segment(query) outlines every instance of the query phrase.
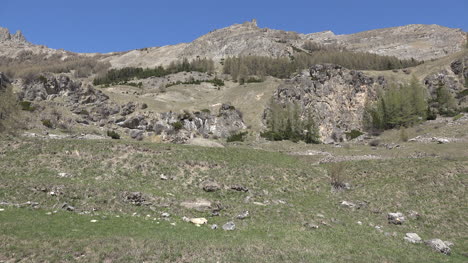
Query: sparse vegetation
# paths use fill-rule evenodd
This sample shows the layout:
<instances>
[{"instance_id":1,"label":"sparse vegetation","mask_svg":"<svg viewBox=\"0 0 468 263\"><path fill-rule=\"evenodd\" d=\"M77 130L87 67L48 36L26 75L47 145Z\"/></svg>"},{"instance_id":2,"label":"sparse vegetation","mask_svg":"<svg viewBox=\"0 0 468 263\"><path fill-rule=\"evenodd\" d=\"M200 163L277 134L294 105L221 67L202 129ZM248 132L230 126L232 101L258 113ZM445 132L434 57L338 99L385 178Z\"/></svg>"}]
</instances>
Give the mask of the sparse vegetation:
<instances>
[{"instance_id":1,"label":"sparse vegetation","mask_svg":"<svg viewBox=\"0 0 468 263\"><path fill-rule=\"evenodd\" d=\"M364 134L361 131L357 130L352 130L349 132L345 133L346 135L347 140L352 140Z\"/></svg>"},{"instance_id":2,"label":"sparse vegetation","mask_svg":"<svg viewBox=\"0 0 468 263\"><path fill-rule=\"evenodd\" d=\"M234 80L243 83L253 76L271 76L284 79L290 77L293 73L311 66L315 64L332 63L351 69L360 70L389 70L409 67L418 65L420 62L413 60L400 60L394 57L384 56L380 56L375 54L333 50L325 50L315 51L311 53L298 52L292 58L276 58L257 56L251 56L231 57L224 59L223 73L231 75Z\"/></svg>"},{"instance_id":3,"label":"sparse vegetation","mask_svg":"<svg viewBox=\"0 0 468 263\"><path fill-rule=\"evenodd\" d=\"M107 136L112 138L113 139L120 139L120 136L116 131L110 130L107 131Z\"/></svg>"},{"instance_id":4,"label":"sparse vegetation","mask_svg":"<svg viewBox=\"0 0 468 263\"><path fill-rule=\"evenodd\" d=\"M290 140L294 142L303 141L306 143L320 143L318 131L312 116L310 114L303 116L299 116L300 106L296 104L281 105L271 100L270 107L270 113L267 122L268 130L261 133L261 136L269 140L273 141Z\"/></svg>"},{"instance_id":5,"label":"sparse vegetation","mask_svg":"<svg viewBox=\"0 0 468 263\"><path fill-rule=\"evenodd\" d=\"M142 79L152 77L161 77L180 72L189 72L193 71L198 72L212 72L214 69L214 62L210 59L197 59L190 61L186 59L177 62L173 62L166 68L161 66L153 68L141 68L127 67L120 69L110 69L107 73L103 74L95 78L93 82L94 85L107 85L115 84L123 82L127 82L136 79Z\"/></svg>"},{"instance_id":6,"label":"sparse vegetation","mask_svg":"<svg viewBox=\"0 0 468 263\"><path fill-rule=\"evenodd\" d=\"M183 126L182 122L178 121L173 123L172 124L173 128L177 131L183 128Z\"/></svg>"},{"instance_id":7,"label":"sparse vegetation","mask_svg":"<svg viewBox=\"0 0 468 263\"><path fill-rule=\"evenodd\" d=\"M229 142L235 142L237 141L242 142L246 139L244 138L247 134L247 132L241 132L237 133L227 137L226 141Z\"/></svg>"},{"instance_id":8,"label":"sparse vegetation","mask_svg":"<svg viewBox=\"0 0 468 263\"><path fill-rule=\"evenodd\" d=\"M458 114L459 111L458 111L455 98L444 84L444 83L440 82L437 89L436 94L436 98L433 102L433 107L434 107L438 109L438 113L442 115L452 117Z\"/></svg>"},{"instance_id":9,"label":"sparse vegetation","mask_svg":"<svg viewBox=\"0 0 468 263\"><path fill-rule=\"evenodd\" d=\"M20 101L19 104L21 108L21 110L25 111L29 111L31 112L35 110L35 108L30 101Z\"/></svg>"},{"instance_id":10,"label":"sparse vegetation","mask_svg":"<svg viewBox=\"0 0 468 263\"><path fill-rule=\"evenodd\" d=\"M15 59L7 57L0 57L0 72L4 72L9 76L13 78L26 78L29 76L36 76L40 74L48 72L53 73L69 73L74 72L74 77L87 77L93 74L101 74L107 70L111 65L108 63L99 62L97 57L83 57L72 54L73 53L67 54L65 60L63 56L58 54L56 55L48 56L44 54L34 54L29 51L22 51Z\"/></svg>"},{"instance_id":11,"label":"sparse vegetation","mask_svg":"<svg viewBox=\"0 0 468 263\"><path fill-rule=\"evenodd\" d=\"M13 92L12 88L9 84L4 86L0 86L0 133L7 132L15 132L20 126L21 128L20 122L21 123L19 115L20 115L18 106L16 96Z\"/></svg>"},{"instance_id":12,"label":"sparse vegetation","mask_svg":"<svg viewBox=\"0 0 468 263\"><path fill-rule=\"evenodd\" d=\"M381 91L378 99L376 103L367 107L365 114L366 125L368 130L381 130L390 129L403 126L406 127L414 125L416 123L421 122L427 119L427 111L428 107L425 96L425 89L418 83L417 79L413 77L410 84L398 87L393 85L389 90Z\"/></svg>"},{"instance_id":13,"label":"sparse vegetation","mask_svg":"<svg viewBox=\"0 0 468 263\"><path fill-rule=\"evenodd\" d=\"M46 127L51 129L55 127L54 126L51 120L49 119L44 119L40 121L42 122L42 124Z\"/></svg>"},{"instance_id":14,"label":"sparse vegetation","mask_svg":"<svg viewBox=\"0 0 468 263\"><path fill-rule=\"evenodd\" d=\"M218 78L213 78L215 79L207 80L194 80L184 81L186 82L179 81L172 83L166 84L166 88L177 85L199 85L202 83L211 83L215 86L218 87L223 86L225 85L224 81Z\"/></svg>"}]
</instances>

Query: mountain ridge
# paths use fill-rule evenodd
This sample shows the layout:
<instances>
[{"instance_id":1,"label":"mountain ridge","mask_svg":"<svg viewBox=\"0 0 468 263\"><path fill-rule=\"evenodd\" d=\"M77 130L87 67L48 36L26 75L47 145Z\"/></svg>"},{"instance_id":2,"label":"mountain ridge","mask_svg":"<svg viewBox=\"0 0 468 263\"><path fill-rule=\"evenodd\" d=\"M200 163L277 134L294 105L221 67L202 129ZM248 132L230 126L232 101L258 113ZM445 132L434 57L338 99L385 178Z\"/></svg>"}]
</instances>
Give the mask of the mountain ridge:
<instances>
[{"instance_id":1,"label":"mountain ridge","mask_svg":"<svg viewBox=\"0 0 468 263\"><path fill-rule=\"evenodd\" d=\"M124 52L116 52L106 53L105 61L109 61L114 68L131 67L153 67L161 65L167 65L174 61L185 58L192 59L199 57L211 58L217 61L230 56L256 55L274 57L286 57L290 56L307 42L311 41L324 46L330 46L342 48L355 52L365 52L388 56L394 56L400 59L413 59L422 61L440 58L462 50L467 40L467 34L460 29L452 28L436 25L413 24L402 26L377 29L364 31L352 34L335 34L331 30L306 34L282 30L258 27L256 20L254 20L214 30L197 38L191 42L137 49ZM73 53L68 51L52 49L27 42L20 31L12 36L7 29L0 27L0 56L14 57L18 55L18 49L29 50L34 53ZM75 53L82 55L91 55L93 54Z\"/></svg>"}]
</instances>

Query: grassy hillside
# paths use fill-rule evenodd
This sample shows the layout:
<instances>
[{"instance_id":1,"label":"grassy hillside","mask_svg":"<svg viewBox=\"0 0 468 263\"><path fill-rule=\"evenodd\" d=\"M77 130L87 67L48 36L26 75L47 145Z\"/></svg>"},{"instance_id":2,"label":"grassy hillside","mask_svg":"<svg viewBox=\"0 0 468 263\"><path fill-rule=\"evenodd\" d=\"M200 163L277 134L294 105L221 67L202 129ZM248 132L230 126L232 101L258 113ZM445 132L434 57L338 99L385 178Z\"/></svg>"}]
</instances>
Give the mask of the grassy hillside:
<instances>
[{"instance_id":1,"label":"grassy hillside","mask_svg":"<svg viewBox=\"0 0 468 263\"><path fill-rule=\"evenodd\" d=\"M46 140L2 138L0 145L0 209L0 262L15 259L27 262L49 261L110 262L327 262L465 262L468 249L466 212L466 186L468 182L468 157L464 146L456 147L456 143L433 145L440 155L409 159L397 156L387 159L315 164L315 156L294 156L272 151L246 149L242 147L214 148L121 141ZM448 256L432 251L423 244L409 244L402 239L407 232L416 232L424 239L439 238L453 242L452 255ZM202 198L218 204L220 216L211 216L211 210L198 211L181 207L180 202ZM399 211L406 214L413 209L422 216L418 219L410 219L401 226L387 224L386 213ZM330 171L337 171L341 180L352 185L351 190L332 191ZM126 193L139 191L150 203L138 206L126 201ZM198 227L182 220L183 216L208 218L208 224ZM221 184L221 190L214 192L203 192L202 183L208 180ZM209 225L216 224L220 227L228 221L234 221L237 227L235 231L212 230ZM357 151L361 154L372 154L375 150L368 146L355 146L339 151ZM364 204L360 209L350 209L339 205L344 200ZM421 150L419 144L404 143L402 147L409 152ZM249 188L248 193L229 189L233 184ZM235 217L244 210L250 211L250 217L241 220ZM330 150L321 145L313 145L301 150ZM62 209L64 202L74 207L74 212ZM171 214L166 220L162 216L163 211ZM34 209L27 201L38 202ZM450 158L443 155L444 151L450 151ZM69 176L62 177L58 174L66 172ZM382 233L374 227L381 226Z\"/></svg>"}]
</instances>

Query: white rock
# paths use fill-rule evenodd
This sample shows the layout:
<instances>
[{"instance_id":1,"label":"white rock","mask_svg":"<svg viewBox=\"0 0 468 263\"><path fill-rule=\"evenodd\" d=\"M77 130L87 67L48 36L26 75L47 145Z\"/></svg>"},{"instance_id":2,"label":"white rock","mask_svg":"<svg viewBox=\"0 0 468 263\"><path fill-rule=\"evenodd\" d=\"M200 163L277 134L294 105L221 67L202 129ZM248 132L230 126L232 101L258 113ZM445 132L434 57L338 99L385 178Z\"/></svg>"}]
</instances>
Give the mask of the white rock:
<instances>
[{"instance_id":1,"label":"white rock","mask_svg":"<svg viewBox=\"0 0 468 263\"><path fill-rule=\"evenodd\" d=\"M450 255L451 251L450 247L445 244L445 242L439 239L433 239L425 241L425 244L430 247L434 250L447 255Z\"/></svg>"},{"instance_id":2,"label":"white rock","mask_svg":"<svg viewBox=\"0 0 468 263\"><path fill-rule=\"evenodd\" d=\"M5 209L1 208L0 207L0 212L3 211L5 211Z\"/></svg>"},{"instance_id":3,"label":"white rock","mask_svg":"<svg viewBox=\"0 0 468 263\"><path fill-rule=\"evenodd\" d=\"M99 221L94 219L89 222L95 223Z\"/></svg>"},{"instance_id":4,"label":"white rock","mask_svg":"<svg viewBox=\"0 0 468 263\"><path fill-rule=\"evenodd\" d=\"M351 202L346 201L342 201L340 205L346 207L351 208L355 208L356 206L357 205Z\"/></svg>"},{"instance_id":5,"label":"white rock","mask_svg":"<svg viewBox=\"0 0 468 263\"><path fill-rule=\"evenodd\" d=\"M162 213L161 216L165 218L170 217L170 214L166 212Z\"/></svg>"},{"instance_id":6,"label":"white rock","mask_svg":"<svg viewBox=\"0 0 468 263\"><path fill-rule=\"evenodd\" d=\"M208 223L206 222L208 222L206 218L191 218L190 221L192 223L199 226L199 225L206 224Z\"/></svg>"},{"instance_id":7,"label":"white rock","mask_svg":"<svg viewBox=\"0 0 468 263\"><path fill-rule=\"evenodd\" d=\"M405 240L411 243L421 243L422 241L422 240L419 236L418 234L414 233L406 233L406 237L405 235L404 240Z\"/></svg>"},{"instance_id":8,"label":"white rock","mask_svg":"<svg viewBox=\"0 0 468 263\"><path fill-rule=\"evenodd\" d=\"M399 212L395 212L397 213L388 213L387 218L389 222L390 223L398 225L403 224L405 222L405 218L403 214Z\"/></svg>"},{"instance_id":9,"label":"white rock","mask_svg":"<svg viewBox=\"0 0 468 263\"><path fill-rule=\"evenodd\" d=\"M231 222L228 222L222 226L223 230L227 231L231 231L235 230L236 226L235 226L234 222L230 221Z\"/></svg>"}]
</instances>

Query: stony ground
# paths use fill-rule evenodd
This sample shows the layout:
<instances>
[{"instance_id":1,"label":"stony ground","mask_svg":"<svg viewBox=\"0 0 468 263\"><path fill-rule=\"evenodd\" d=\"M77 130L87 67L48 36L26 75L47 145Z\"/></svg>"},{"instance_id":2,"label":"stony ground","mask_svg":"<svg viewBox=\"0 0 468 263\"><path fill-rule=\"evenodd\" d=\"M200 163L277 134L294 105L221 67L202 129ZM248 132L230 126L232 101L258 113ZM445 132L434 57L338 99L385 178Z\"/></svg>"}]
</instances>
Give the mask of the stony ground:
<instances>
[{"instance_id":1,"label":"stony ground","mask_svg":"<svg viewBox=\"0 0 468 263\"><path fill-rule=\"evenodd\" d=\"M451 262L464 262L468 259L466 193L468 181L468 158L465 121L450 125L453 121L447 119L429 123L407 130L410 138L418 136L458 138L462 140L440 144L436 141L418 142L401 142L397 131L389 131L382 135L377 146L369 146L366 141L337 146L251 142L227 144L225 148L212 148L120 140L61 139L1 137L0 149L0 262L149 262ZM406 233L415 233L423 240L439 239L450 245L450 256L437 252L423 242L414 244L404 240ZM389 220L389 212L403 214ZM376 156L380 158L362 158L358 156Z\"/></svg>"}]
</instances>

